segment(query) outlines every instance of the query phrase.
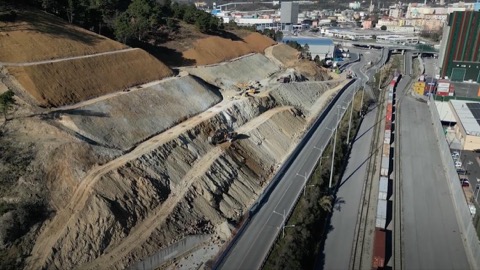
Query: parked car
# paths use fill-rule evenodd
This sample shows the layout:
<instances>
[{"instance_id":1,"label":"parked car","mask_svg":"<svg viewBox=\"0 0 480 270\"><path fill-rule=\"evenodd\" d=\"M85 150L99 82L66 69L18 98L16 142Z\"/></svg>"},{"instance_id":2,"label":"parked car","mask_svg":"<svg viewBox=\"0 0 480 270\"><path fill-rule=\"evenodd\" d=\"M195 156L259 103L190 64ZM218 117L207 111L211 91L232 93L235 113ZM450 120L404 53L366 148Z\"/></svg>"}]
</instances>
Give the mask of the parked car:
<instances>
[{"instance_id":1,"label":"parked car","mask_svg":"<svg viewBox=\"0 0 480 270\"><path fill-rule=\"evenodd\" d=\"M462 168L458 168L456 169L458 174L460 175L461 174L465 175L469 173L464 169Z\"/></svg>"},{"instance_id":2,"label":"parked car","mask_svg":"<svg viewBox=\"0 0 480 270\"><path fill-rule=\"evenodd\" d=\"M452 154L452 158L457 159L461 156L460 155L459 152L455 151L453 151Z\"/></svg>"},{"instance_id":3,"label":"parked car","mask_svg":"<svg viewBox=\"0 0 480 270\"><path fill-rule=\"evenodd\" d=\"M455 166L457 169L462 167L462 162L460 161L455 161Z\"/></svg>"},{"instance_id":4,"label":"parked car","mask_svg":"<svg viewBox=\"0 0 480 270\"><path fill-rule=\"evenodd\" d=\"M470 185L468 180L466 179L461 179L461 183L462 187L469 187Z\"/></svg>"}]
</instances>

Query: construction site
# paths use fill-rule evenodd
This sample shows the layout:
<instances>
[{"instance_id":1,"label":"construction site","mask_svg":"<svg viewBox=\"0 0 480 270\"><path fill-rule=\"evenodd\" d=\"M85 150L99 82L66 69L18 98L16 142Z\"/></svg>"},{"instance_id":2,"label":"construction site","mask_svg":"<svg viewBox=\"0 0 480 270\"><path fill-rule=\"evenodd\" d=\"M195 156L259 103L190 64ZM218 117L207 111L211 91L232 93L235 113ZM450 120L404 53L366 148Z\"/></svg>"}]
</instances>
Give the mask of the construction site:
<instances>
[{"instance_id":1,"label":"construction site","mask_svg":"<svg viewBox=\"0 0 480 270\"><path fill-rule=\"evenodd\" d=\"M0 212L0 245L4 262L16 261L26 269L126 269L169 249L176 253L156 266L162 269L202 269L232 237L248 210L316 118L340 89L349 81L344 74L335 74L299 57L299 51L253 32L241 42L213 36L199 40L183 52L185 58L196 61L194 66L168 66L141 49L129 48L117 42L65 23L60 25L62 35L54 35L38 28L57 19L45 14L33 14L29 11L19 15L23 20L18 23L0 23L6 31L0 33L0 43L5 50L0 53L1 77L0 94L10 89L15 93L16 108L3 125L0 140L4 155L0 169L0 176L9 179L1 190L0 199L5 206L39 198L43 205L42 216L13 240L10 233L21 221L15 208ZM35 49L25 42L28 38L37 39ZM211 49L219 45L229 50Z\"/></svg>"}]
</instances>

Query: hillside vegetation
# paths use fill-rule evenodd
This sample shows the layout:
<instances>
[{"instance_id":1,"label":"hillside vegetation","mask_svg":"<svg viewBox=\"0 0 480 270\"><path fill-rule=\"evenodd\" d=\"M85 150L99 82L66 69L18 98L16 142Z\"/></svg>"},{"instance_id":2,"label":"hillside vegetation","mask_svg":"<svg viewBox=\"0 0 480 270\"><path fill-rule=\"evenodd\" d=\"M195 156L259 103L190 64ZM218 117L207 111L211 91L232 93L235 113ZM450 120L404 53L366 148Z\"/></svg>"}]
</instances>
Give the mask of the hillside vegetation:
<instances>
[{"instance_id":1,"label":"hillside vegetation","mask_svg":"<svg viewBox=\"0 0 480 270\"><path fill-rule=\"evenodd\" d=\"M16 11L17 16L14 22L0 22L0 62L8 62L12 63L29 62L84 55L104 52L128 48L125 45L68 23L52 15L37 11L24 9Z\"/></svg>"}]
</instances>

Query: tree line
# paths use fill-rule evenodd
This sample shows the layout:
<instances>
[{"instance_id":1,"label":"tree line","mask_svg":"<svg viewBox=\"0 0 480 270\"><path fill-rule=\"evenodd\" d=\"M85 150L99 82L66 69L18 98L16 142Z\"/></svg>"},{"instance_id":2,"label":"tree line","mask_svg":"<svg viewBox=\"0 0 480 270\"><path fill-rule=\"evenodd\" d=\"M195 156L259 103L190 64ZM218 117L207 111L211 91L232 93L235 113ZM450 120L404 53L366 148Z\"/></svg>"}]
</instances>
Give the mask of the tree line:
<instances>
[{"instance_id":1,"label":"tree line","mask_svg":"<svg viewBox=\"0 0 480 270\"><path fill-rule=\"evenodd\" d=\"M221 19L213 15L202 10L198 10L193 4L182 4L168 0L50 0L20 0L22 4L35 7L63 18L74 24L106 36L113 36L118 40L125 43L133 39L143 41L150 34L154 34L158 32L170 32L178 30L178 22L182 21L196 26L198 30L204 33L210 33L225 29L226 27ZM226 28L231 28L236 27L235 23L229 23ZM0 2L6 2L6 0L0 0ZM8 19L12 15L8 13Z\"/></svg>"}]
</instances>

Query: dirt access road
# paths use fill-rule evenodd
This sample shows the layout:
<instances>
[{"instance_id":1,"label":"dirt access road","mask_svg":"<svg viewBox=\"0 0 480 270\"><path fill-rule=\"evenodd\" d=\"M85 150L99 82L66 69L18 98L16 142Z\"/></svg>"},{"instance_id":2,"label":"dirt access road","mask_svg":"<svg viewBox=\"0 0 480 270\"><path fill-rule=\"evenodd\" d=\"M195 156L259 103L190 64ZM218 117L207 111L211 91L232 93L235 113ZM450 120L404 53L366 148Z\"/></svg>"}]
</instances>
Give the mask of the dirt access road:
<instances>
[{"instance_id":1,"label":"dirt access road","mask_svg":"<svg viewBox=\"0 0 480 270\"><path fill-rule=\"evenodd\" d=\"M156 229L165 221L169 214L173 211L175 207L183 198L192 185L204 175L215 161L218 158L224 153L225 148L232 144L227 142L212 149L197 161L191 169L184 176L180 182L180 187L175 187L173 192L163 204L158 206L152 213L152 214L143 221L135 226L127 237L123 239L121 243L111 250L97 258L97 259L86 265L81 267L85 269L106 269L114 263L128 255L128 253L145 242ZM269 119L277 113L288 110L293 109L293 107L287 106L271 109L248 122L236 130L237 133L244 134L254 129Z\"/></svg>"},{"instance_id":2,"label":"dirt access road","mask_svg":"<svg viewBox=\"0 0 480 270\"><path fill-rule=\"evenodd\" d=\"M63 58L48 60L39 61L33 62L26 62L16 63L4 62L0 62L0 66L11 66L11 67L15 66L19 67L20 66L30 66L44 64L59 62L73 60L87 58L95 57L104 55L108 55L113 54L126 52L136 50L140 50L137 48L125 48L127 49L122 49L118 50L99 53L87 55L78 56Z\"/></svg>"}]
</instances>

